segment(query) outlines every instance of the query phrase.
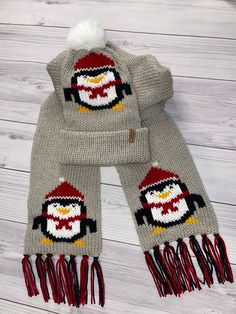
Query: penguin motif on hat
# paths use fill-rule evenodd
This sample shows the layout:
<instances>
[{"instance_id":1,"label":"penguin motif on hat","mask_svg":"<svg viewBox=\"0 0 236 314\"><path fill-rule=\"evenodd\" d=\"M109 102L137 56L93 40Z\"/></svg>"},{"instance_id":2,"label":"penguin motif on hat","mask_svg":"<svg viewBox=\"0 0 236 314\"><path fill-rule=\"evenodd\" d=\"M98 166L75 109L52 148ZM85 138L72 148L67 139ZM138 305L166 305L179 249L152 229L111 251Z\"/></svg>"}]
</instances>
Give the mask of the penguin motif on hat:
<instances>
[{"instance_id":1,"label":"penguin motif on hat","mask_svg":"<svg viewBox=\"0 0 236 314\"><path fill-rule=\"evenodd\" d=\"M45 200L42 206L42 214L34 218L33 229L38 229L41 223L41 230L45 237L39 241L43 244L50 244L54 242L67 242L79 246L86 246L86 242L80 239L87 234L87 227L89 227L91 233L95 233L97 229L95 221L87 217L87 211L84 202L84 196L81 192L68 182L65 181L61 183L52 191L46 195Z\"/></svg>"},{"instance_id":2,"label":"penguin motif on hat","mask_svg":"<svg viewBox=\"0 0 236 314\"><path fill-rule=\"evenodd\" d=\"M72 94L75 102L80 106L76 111L83 112L105 109L110 109L117 110L124 109L124 104L119 102L124 98L124 92L127 96L132 94L130 86L128 83L123 83L119 73L116 69L114 60L104 54L91 52L79 59L77 61L74 66L74 75L71 79L71 88L64 88L65 101L72 101Z\"/></svg>"},{"instance_id":3,"label":"penguin motif on hat","mask_svg":"<svg viewBox=\"0 0 236 314\"><path fill-rule=\"evenodd\" d=\"M146 218L148 224L155 226L152 232L154 234L162 232L169 227L180 224L191 224L199 222L199 219L192 216L196 209L204 207L205 203L201 195L190 193L186 185L181 181L180 177L176 174L160 168L154 164L138 187L140 191L140 198L143 208L139 209L135 214L138 225L142 225L145 224L144 217Z\"/></svg>"}]
</instances>

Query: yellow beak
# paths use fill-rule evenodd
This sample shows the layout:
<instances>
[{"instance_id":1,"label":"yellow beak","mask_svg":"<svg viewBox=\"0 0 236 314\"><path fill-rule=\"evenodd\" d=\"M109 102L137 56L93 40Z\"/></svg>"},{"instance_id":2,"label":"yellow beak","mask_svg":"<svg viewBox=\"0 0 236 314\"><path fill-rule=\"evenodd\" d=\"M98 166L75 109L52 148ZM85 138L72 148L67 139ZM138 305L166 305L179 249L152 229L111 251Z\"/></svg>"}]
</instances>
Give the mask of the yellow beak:
<instances>
[{"instance_id":1,"label":"yellow beak","mask_svg":"<svg viewBox=\"0 0 236 314\"><path fill-rule=\"evenodd\" d=\"M171 193L170 191L165 191L167 192L163 192L158 195L156 195L156 198L159 198L164 199L168 197Z\"/></svg>"},{"instance_id":2,"label":"yellow beak","mask_svg":"<svg viewBox=\"0 0 236 314\"><path fill-rule=\"evenodd\" d=\"M101 82L105 77L104 75L99 75L99 76L92 78L87 78L86 81L90 83L96 83L97 84Z\"/></svg>"},{"instance_id":3,"label":"yellow beak","mask_svg":"<svg viewBox=\"0 0 236 314\"><path fill-rule=\"evenodd\" d=\"M60 214L64 215L68 214L71 210L68 208L58 208L57 210Z\"/></svg>"}]
</instances>

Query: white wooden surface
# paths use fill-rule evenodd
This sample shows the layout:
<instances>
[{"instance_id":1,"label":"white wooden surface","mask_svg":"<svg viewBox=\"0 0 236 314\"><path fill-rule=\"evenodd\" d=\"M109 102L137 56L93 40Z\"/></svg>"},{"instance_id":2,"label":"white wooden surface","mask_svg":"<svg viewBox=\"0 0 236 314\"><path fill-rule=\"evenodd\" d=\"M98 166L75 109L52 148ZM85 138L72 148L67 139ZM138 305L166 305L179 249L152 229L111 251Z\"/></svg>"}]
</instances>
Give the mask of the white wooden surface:
<instances>
[{"instance_id":1,"label":"white wooden surface","mask_svg":"<svg viewBox=\"0 0 236 314\"><path fill-rule=\"evenodd\" d=\"M0 0L0 34L1 38L0 57L0 234L0 313L42 314L47 313L75 313L79 310L52 303L45 304L40 297L28 298L23 283L20 264L27 218L26 205L29 181L29 166L31 146L40 106L52 89L52 84L49 79L45 66L55 55L65 48L65 37L69 27L78 21L87 18L96 18L107 30L108 38L128 51L138 54L150 53L156 56L159 62L170 67L174 77L175 96L168 102L167 109L180 128L191 151L219 220L220 230L227 244L232 266L235 272L236 256L235 242L236 178L236 1L216 0L174 0L170 1L158 0L107 0ZM125 198L115 168L102 168L102 197L104 250L101 257L106 281L106 307L103 309L96 305L79 309L80 313L107 313L111 314L130 313L181 313L196 314L220 313L228 314L235 313L236 291L235 284L216 285L211 289L204 288L202 292L187 294L180 298L159 299L145 264Z\"/></svg>"}]
</instances>

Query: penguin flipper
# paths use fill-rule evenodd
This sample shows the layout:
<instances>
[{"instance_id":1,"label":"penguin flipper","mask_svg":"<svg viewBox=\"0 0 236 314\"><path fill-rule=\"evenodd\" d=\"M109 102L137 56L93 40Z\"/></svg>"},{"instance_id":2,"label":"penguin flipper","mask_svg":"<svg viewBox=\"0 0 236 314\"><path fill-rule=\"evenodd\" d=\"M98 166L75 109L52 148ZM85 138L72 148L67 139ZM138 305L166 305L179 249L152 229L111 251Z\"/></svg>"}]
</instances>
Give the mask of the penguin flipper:
<instances>
[{"instance_id":1,"label":"penguin flipper","mask_svg":"<svg viewBox=\"0 0 236 314\"><path fill-rule=\"evenodd\" d=\"M35 217L33 221L33 224L32 229L34 230L38 229L40 224L42 224L42 216L41 215L36 217Z\"/></svg>"},{"instance_id":2,"label":"penguin flipper","mask_svg":"<svg viewBox=\"0 0 236 314\"><path fill-rule=\"evenodd\" d=\"M198 204L199 208L202 208L206 206L206 205L201 195L194 194L196 195L196 201Z\"/></svg>"},{"instance_id":3,"label":"penguin flipper","mask_svg":"<svg viewBox=\"0 0 236 314\"><path fill-rule=\"evenodd\" d=\"M72 101L72 96L71 98L72 90L71 88L64 88L64 93L65 101Z\"/></svg>"},{"instance_id":4,"label":"penguin flipper","mask_svg":"<svg viewBox=\"0 0 236 314\"><path fill-rule=\"evenodd\" d=\"M145 224L144 217L146 217L148 224L150 224L154 225L154 221L150 210L149 208L141 208L135 213L135 217L138 225L142 225Z\"/></svg>"},{"instance_id":5,"label":"penguin flipper","mask_svg":"<svg viewBox=\"0 0 236 314\"><path fill-rule=\"evenodd\" d=\"M86 221L86 226L88 226L90 231L90 233L95 233L97 230L97 226L96 221L90 218L87 218Z\"/></svg>"},{"instance_id":6,"label":"penguin flipper","mask_svg":"<svg viewBox=\"0 0 236 314\"><path fill-rule=\"evenodd\" d=\"M204 201L201 195L195 194L191 194L186 197L186 201L188 205L190 208L194 206L194 210L196 210L196 203L198 206L198 208L202 208L206 206Z\"/></svg>"},{"instance_id":7,"label":"penguin flipper","mask_svg":"<svg viewBox=\"0 0 236 314\"><path fill-rule=\"evenodd\" d=\"M77 90L78 89L72 88L64 88L64 93L65 101L71 101L73 100L72 97L73 94L74 100L75 102L79 104L80 104L80 99L79 94Z\"/></svg>"},{"instance_id":8,"label":"penguin flipper","mask_svg":"<svg viewBox=\"0 0 236 314\"><path fill-rule=\"evenodd\" d=\"M123 83L123 90L125 91L126 95L131 95L132 93L130 85L127 83Z\"/></svg>"}]
</instances>

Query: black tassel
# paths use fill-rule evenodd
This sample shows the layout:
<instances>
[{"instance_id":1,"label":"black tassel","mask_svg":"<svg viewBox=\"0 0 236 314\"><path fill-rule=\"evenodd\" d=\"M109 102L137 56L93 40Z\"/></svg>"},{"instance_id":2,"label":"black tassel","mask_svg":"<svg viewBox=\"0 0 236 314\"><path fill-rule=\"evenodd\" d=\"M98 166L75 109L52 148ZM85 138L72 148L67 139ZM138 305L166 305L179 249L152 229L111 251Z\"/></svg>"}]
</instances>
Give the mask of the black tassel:
<instances>
[{"instance_id":1,"label":"black tassel","mask_svg":"<svg viewBox=\"0 0 236 314\"><path fill-rule=\"evenodd\" d=\"M98 260L98 257L94 257L94 259L91 265L91 304L95 303L95 299L94 284L94 272L96 271L99 289L99 305L101 305L103 307L105 303L105 287L103 275L102 270L100 264Z\"/></svg>"},{"instance_id":2,"label":"black tassel","mask_svg":"<svg viewBox=\"0 0 236 314\"><path fill-rule=\"evenodd\" d=\"M210 265L202 250L197 240L194 235L193 235L189 237L190 241L189 239L190 246L196 258L197 258L198 264L202 272L204 279L204 283L206 282L209 288L213 283L213 269L211 263Z\"/></svg>"},{"instance_id":3,"label":"black tassel","mask_svg":"<svg viewBox=\"0 0 236 314\"><path fill-rule=\"evenodd\" d=\"M208 235L204 234L202 236L202 246L205 254L209 262L214 268L219 283L223 283L225 282L224 269L220 259L219 253L218 255L217 252L214 247L211 241L207 236Z\"/></svg>"},{"instance_id":4,"label":"black tassel","mask_svg":"<svg viewBox=\"0 0 236 314\"><path fill-rule=\"evenodd\" d=\"M223 267L225 280L232 283L233 282L234 282L233 274L232 270L228 257L225 243L222 237L217 233L218 234L214 234L215 239L214 244L215 249L218 254L220 258L220 262L222 266Z\"/></svg>"},{"instance_id":5,"label":"black tassel","mask_svg":"<svg viewBox=\"0 0 236 314\"><path fill-rule=\"evenodd\" d=\"M174 284L173 279L170 272L168 268L168 266L160 250L160 249L159 245L156 245L153 249L154 251L154 255L156 264L157 264L159 269L160 269L162 276L163 280L164 278L165 285L164 283L166 295L168 294L171 295L174 293L176 295L177 295L177 291Z\"/></svg>"},{"instance_id":6,"label":"black tassel","mask_svg":"<svg viewBox=\"0 0 236 314\"><path fill-rule=\"evenodd\" d=\"M71 285L72 303L74 306L79 307L80 305L80 290L78 277L77 273L76 262L76 256L74 255L70 255L69 266L70 281Z\"/></svg>"}]
</instances>

